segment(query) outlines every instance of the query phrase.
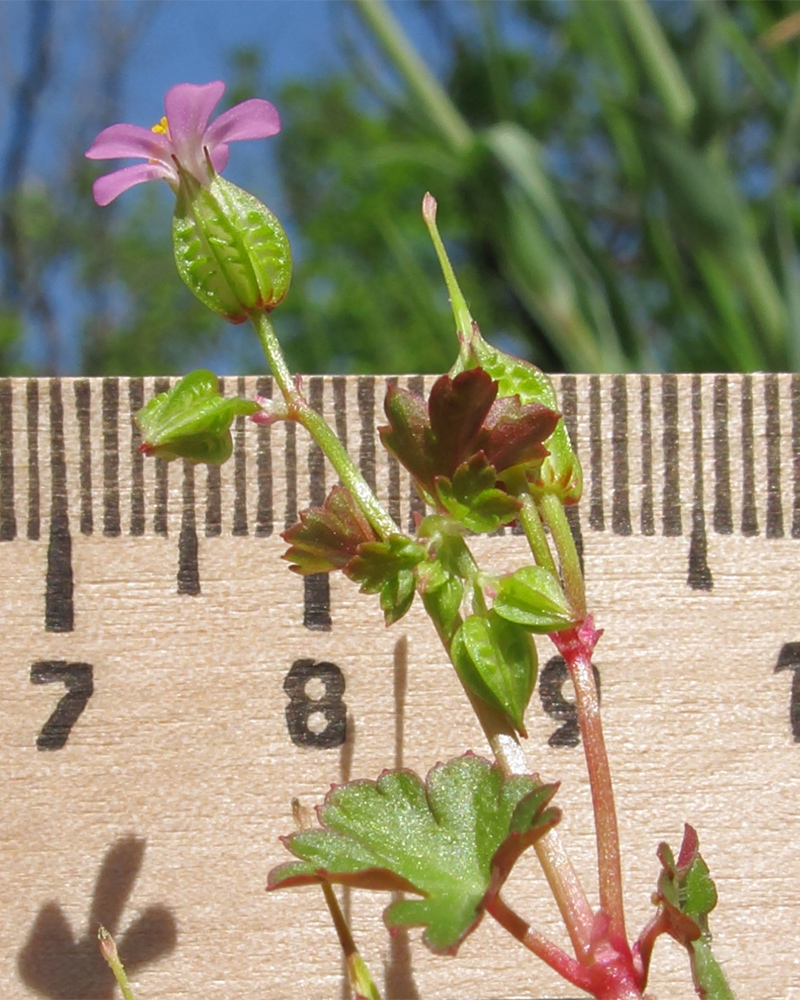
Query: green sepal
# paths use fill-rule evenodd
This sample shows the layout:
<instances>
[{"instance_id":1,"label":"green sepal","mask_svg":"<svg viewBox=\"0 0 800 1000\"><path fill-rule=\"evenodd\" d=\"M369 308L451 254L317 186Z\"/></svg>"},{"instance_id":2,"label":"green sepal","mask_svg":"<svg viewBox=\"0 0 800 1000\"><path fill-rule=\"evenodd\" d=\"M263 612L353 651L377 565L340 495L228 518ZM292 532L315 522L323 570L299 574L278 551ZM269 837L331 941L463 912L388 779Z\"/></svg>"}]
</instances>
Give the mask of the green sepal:
<instances>
[{"instance_id":1,"label":"green sepal","mask_svg":"<svg viewBox=\"0 0 800 1000\"><path fill-rule=\"evenodd\" d=\"M390 929L408 926L425 926L424 941L433 951L454 954L463 940L480 923L487 900L499 891L519 853L559 821L560 811L548 805L557 786L545 786L530 775L505 779L499 767L471 753L432 768L425 782L408 770L385 771L376 781L357 781L332 789L318 813L322 829L303 831L283 839L288 849L301 860L279 866L269 874L268 889L329 881L362 888L413 892L424 898L403 900L388 907L383 916Z\"/></svg>"},{"instance_id":2,"label":"green sepal","mask_svg":"<svg viewBox=\"0 0 800 1000\"><path fill-rule=\"evenodd\" d=\"M459 677L471 692L505 714L519 733L526 737L524 714L536 684L537 670L537 655L535 646L528 632L520 626L491 611L486 615L472 615L465 620L456 633L451 644L450 655Z\"/></svg>"},{"instance_id":3,"label":"green sepal","mask_svg":"<svg viewBox=\"0 0 800 1000\"><path fill-rule=\"evenodd\" d=\"M355 1000L382 1000L373 978L366 964L360 954L356 951L347 956L348 977L355 994Z\"/></svg>"},{"instance_id":4,"label":"green sepal","mask_svg":"<svg viewBox=\"0 0 800 1000\"><path fill-rule=\"evenodd\" d=\"M188 374L167 391L156 396L135 414L135 419L144 439L139 451L168 461L182 457L193 463L221 464L229 458L232 451L231 424L236 416L256 414L260 408L256 402L236 397L224 397L220 394L217 376L213 372L202 369Z\"/></svg>"},{"instance_id":5,"label":"green sepal","mask_svg":"<svg viewBox=\"0 0 800 1000\"><path fill-rule=\"evenodd\" d=\"M290 568L295 572L306 575L344 568L358 553L360 546L377 541L377 535L350 492L344 487L334 486L321 507L312 507L300 513L300 521L283 533L282 537L291 546L282 557L292 564Z\"/></svg>"},{"instance_id":6,"label":"green sepal","mask_svg":"<svg viewBox=\"0 0 800 1000\"><path fill-rule=\"evenodd\" d=\"M365 543L359 546L357 553L344 568L345 575L361 585L361 591L365 593L379 593L381 605L387 625L393 624L405 614L413 601L416 585L414 569L426 556L426 547L402 535L392 535L386 540Z\"/></svg>"},{"instance_id":7,"label":"green sepal","mask_svg":"<svg viewBox=\"0 0 800 1000\"><path fill-rule=\"evenodd\" d=\"M496 584L496 595L493 602L493 610L504 619L519 624L533 632L545 634L561 631L575 625L570 607L559 581L552 572L540 566L527 566L501 578Z\"/></svg>"},{"instance_id":8,"label":"green sepal","mask_svg":"<svg viewBox=\"0 0 800 1000\"><path fill-rule=\"evenodd\" d=\"M292 265L290 244L283 227L270 210L250 194L216 174L209 166L209 181L203 186L191 175L182 170L173 221L173 242L176 265L180 275L193 294L209 308L234 323L244 322L254 310L272 310L284 297L290 284Z\"/></svg>"},{"instance_id":9,"label":"green sepal","mask_svg":"<svg viewBox=\"0 0 800 1000\"><path fill-rule=\"evenodd\" d=\"M436 478L436 490L440 505L456 520L463 524L468 530L478 533L492 533L499 527L515 520L521 507L520 502L503 490L496 487L497 475L493 467L481 451L457 467L451 480L443 475Z\"/></svg>"}]
</instances>

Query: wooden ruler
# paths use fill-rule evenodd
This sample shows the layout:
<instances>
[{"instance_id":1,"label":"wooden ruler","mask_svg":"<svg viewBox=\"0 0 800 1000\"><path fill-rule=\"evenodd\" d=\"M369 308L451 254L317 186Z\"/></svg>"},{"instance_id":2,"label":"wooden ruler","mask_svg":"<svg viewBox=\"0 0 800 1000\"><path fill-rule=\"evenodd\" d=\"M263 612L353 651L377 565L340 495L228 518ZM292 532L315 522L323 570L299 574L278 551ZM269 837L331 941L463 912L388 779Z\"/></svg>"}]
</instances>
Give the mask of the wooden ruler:
<instances>
[{"instance_id":1,"label":"wooden ruler","mask_svg":"<svg viewBox=\"0 0 800 1000\"><path fill-rule=\"evenodd\" d=\"M292 828L290 799L316 804L330 784L400 765L424 772L438 760L486 746L421 609L387 630L376 605L341 577L297 578L281 560L281 533L309 503L320 503L336 479L317 448L292 424L261 428L238 418L232 460L220 470L143 460L130 414L170 380L111 379L0 380L0 776L0 871L4 916L0 924L0 997L106 999L115 994L94 947L98 920L115 932L139 997L333 1000L343 995L340 956L317 889L265 894L267 871L288 857L276 838ZM659 866L654 851L662 838L678 847L685 820L696 826L722 901L711 919L719 956L742 999L800 1000L800 607L800 376L667 376L558 377L559 399L585 469L585 498L573 518L596 622L607 631L597 649L607 737L616 782L631 931L647 921ZM455 960L433 957L420 946L417 932L388 939L381 924L384 896L345 893L344 905L385 998L568 997L572 991L486 919ZM595 897L593 831L582 755L561 665L542 639L538 690L529 708L528 760L546 779L561 778L562 832ZM383 394L389 382L422 388L423 378L307 379L311 402L324 411L399 524L408 525L419 507L407 477L377 444ZM519 865L507 893L522 914L563 941L555 909L532 860ZM694 995L679 946L659 941L650 982L659 1000L689 1000ZM479 557L508 570L527 559L524 538L508 532L475 543ZM230 378L225 392L271 395L271 379Z\"/></svg>"}]
</instances>

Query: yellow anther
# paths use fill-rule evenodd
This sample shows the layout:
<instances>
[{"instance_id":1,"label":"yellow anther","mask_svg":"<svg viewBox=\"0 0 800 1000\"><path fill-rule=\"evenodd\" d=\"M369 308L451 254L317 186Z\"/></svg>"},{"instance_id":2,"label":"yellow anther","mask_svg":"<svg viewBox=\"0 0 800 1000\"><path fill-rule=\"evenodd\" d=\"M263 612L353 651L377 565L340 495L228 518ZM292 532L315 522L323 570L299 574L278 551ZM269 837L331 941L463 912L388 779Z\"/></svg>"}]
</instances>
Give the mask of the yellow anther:
<instances>
[{"instance_id":1,"label":"yellow anther","mask_svg":"<svg viewBox=\"0 0 800 1000\"><path fill-rule=\"evenodd\" d=\"M160 134L169 135L168 123L166 117L162 117L158 123L154 124L151 128L152 132Z\"/></svg>"}]
</instances>

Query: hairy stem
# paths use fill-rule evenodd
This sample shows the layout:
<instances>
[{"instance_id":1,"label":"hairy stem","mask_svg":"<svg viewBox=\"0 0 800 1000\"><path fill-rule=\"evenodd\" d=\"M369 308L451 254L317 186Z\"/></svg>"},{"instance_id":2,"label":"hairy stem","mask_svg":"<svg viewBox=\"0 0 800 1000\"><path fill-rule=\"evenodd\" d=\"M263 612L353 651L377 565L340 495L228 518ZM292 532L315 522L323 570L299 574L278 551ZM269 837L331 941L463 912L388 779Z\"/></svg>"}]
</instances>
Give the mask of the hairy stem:
<instances>
[{"instance_id":1,"label":"hairy stem","mask_svg":"<svg viewBox=\"0 0 800 1000\"><path fill-rule=\"evenodd\" d=\"M338 438L322 416L311 407L290 372L271 323L265 311L253 312L251 316L269 365L287 405L289 417L303 426L311 435L330 461L343 483L350 491L374 529L382 539L401 532L385 510Z\"/></svg>"},{"instance_id":2,"label":"hairy stem","mask_svg":"<svg viewBox=\"0 0 800 1000\"><path fill-rule=\"evenodd\" d=\"M582 621L587 615L585 590L580 560L562 502L554 493L543 493L537 500L546 524L550 528L560 561L562 578L566 595L577 620Z\"/></svg>"},{"instance_id":3,"label":"hairy stem","mask_svg":"<svg viewBox=\"0 0 800 1000\"><path fill-rule=\"evenodd\" d=\"M570 629L550 636L564 658L576 692L576 706L590 782L596 830L600 903L609 920L609 935L620 941L626 941L618 828L610 769L601 722L598 693L591 663L591 653L596 635L589 619L582 629Z\"/></svg>"},{"instance_id":4,"label":"hairy stem","mask_svg":"<svg viewBox=\"0 0 800 1000\"><path fill-rule=\"evenodd\" d=\"M589 990L591 985L588 974L579 962L569 956L543 935L527 923L497 895L487 906L487 910L507 931L570 983L582 990Z\"/></svg>"}]
</instances>

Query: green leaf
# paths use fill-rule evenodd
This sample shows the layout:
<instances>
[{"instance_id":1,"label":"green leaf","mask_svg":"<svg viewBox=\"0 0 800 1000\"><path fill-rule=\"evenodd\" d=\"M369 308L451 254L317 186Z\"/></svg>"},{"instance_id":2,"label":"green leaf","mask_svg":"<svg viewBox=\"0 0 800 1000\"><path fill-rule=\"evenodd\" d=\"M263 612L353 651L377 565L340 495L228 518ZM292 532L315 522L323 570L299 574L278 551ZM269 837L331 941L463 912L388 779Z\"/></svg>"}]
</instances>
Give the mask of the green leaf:
<instances>
[{"instance_id":1,"label":"green leaf","mask_svg":"<svg viewBox=\"0 0 800 1000\"><path fill-rule=\"evenodd\" d=\"M387 927L425 926L424 942L434 951L454 954L462 941L479 923L490 892L497 893L518 855L559 820L560 811L548 805L557 786L545 786L532 776L519 776L505 780L499 768L480 758L469 754L435 766L424 783L415 773L405 770L386 771L375 781L356 781L331 790L319 812L322 829L298 832L283 840L287 847L300 860L280 866L270 873L268 888L313 884L323 879L348 885L393 891L399 889L418 894L424 898L395 902L384 911Z\"/></svg>"},{"instance_id":2,"label":"green leaf","mask_svg":"<svg viewBox=\"0 0 800 1000\"><path fill-rule=\"evenodd\" d=\"M416 585L414 569L427 555L425 547L405 536L393 535L383 541L368 542L359 546L356 554L344 568L345 574L354 581L361 584L361 591L365 593L380 593L381 606L384 613L387 625L394 623L404 615L412 603Z\"/></svg>"},{"instance_id":3,"label":"green leaf","mask_svg":"<svg viewBox=\"0 0 800 1000\"><path fill-rule=\"evenodd\" d=\"M528 632L520 626L503 618L491 610L487 615L472 615L465 620L454 636L450 651L452 660L461 679L470 691L504 713L520 733L525 737L524 714L535 686L537 673L537 656L535 647Z\"/></svg>"},{"instance_id":4,"label":"green leaf","mask_svg":"<svg viewBox=\"0 0 800 1000\"><path fill-rule=\"evenodd\" d=\"M181 277L192 292L209 308L235 324L246 320L251 310L271 310L283 299L289 287L292 266L290 245L283 227L270 210L250 194L215 174L206 186L201 185L190 175L183 171L173 219L173 241L176 264Z\"/></svg>"},{"instance_id":5,"label":"green leaf","mask_svg":"<svg viewBox=\"0 0 800 1000\"><path fill-rule=\"evenodd\" d=\"M258 403L237 397L226 398L220 395L217 376L213 372L201 369L188 374L169 390L154 397L134 417L143 437L143 443L140 448L143 453L160 457L168 461L182 457L193 463L221 464L230 456L232 449L230 426L237 415L251 415L259 411Z\"/></svg>"},{"instance_id":6,"label":"green leaf","mask_svg":"<svg viewBox=\"0 0 800 1000\"><path fill-rule=\"evenodd\" d=\"M508 621L515 622L536 633L548 633L561 631L575 624L571 609L558 579L548 570L539 566L528 566L500 579L492 610Z\"/></svg>"},{"instance_id":7,"label":"green leaf","mask_svg":"<svg viewBox=\"0 0 800 1000\"><path fill-rule=\"evenodd\" d=\"M497 475L493 466L489 464L482 451L467 461L458 466L451 480L444 476L436 477L435 485L440 504L455 519L471 531L479 533L491 533L499 527L516 519L521 503L503 490L496 487Z\"/></svg>"},{"instance_id":8,"label":"green leaf","mask_svg":"<svg viewBox=\"0 0 800 1000\"><path fill-rule=\"evenodd\" d=\"M375 532L350 492L344 487L334 486L321 508L314 507L301 512L300 521L281 535L290 546L283 558L290 562L292 570L303 575L342 569L357 555L360 545L377 541Z\"/></svg>"}]
</instances>

